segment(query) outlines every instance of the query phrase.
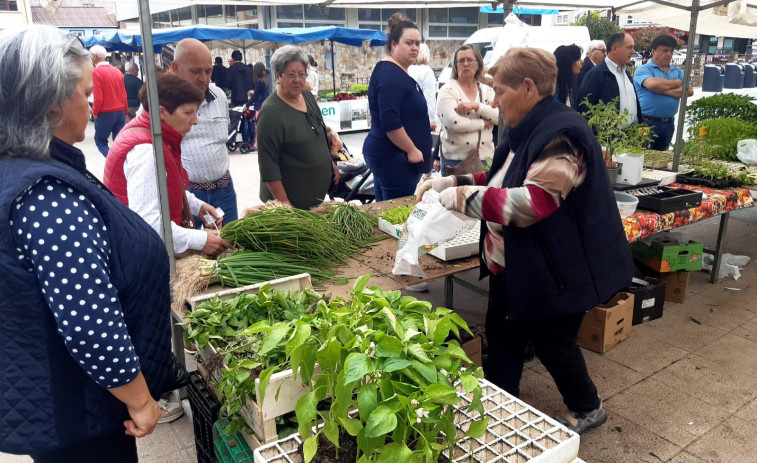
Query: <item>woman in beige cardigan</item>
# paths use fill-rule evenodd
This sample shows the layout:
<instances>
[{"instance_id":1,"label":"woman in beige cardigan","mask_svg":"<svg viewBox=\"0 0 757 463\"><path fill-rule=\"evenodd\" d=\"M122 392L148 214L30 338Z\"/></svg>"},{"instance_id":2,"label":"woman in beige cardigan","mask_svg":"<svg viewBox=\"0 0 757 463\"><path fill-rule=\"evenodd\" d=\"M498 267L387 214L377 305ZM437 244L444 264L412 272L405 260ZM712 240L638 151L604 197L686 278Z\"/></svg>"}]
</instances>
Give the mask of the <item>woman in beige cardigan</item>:
<instances>
[{"instance_id":1,"label":"woman in beige cardigan","mask_svg":"<svg viewBox=\"0 0 757 463\"><path fill-rule=\"evenodd\" d=\"M439 91L437 105L437 122L441 124L441 175L446 175L446 170L458 164L468 156L471 151L478 148L479 157L483 161L493 156L494 148L491 127L497 123L498 111L490 106L494 98L493 88L478 82L484 67L480 52L470 45L462 45L454 55L452 77ZM439 165L434 167L439 171Z\"/></svg>"}]
</instances>

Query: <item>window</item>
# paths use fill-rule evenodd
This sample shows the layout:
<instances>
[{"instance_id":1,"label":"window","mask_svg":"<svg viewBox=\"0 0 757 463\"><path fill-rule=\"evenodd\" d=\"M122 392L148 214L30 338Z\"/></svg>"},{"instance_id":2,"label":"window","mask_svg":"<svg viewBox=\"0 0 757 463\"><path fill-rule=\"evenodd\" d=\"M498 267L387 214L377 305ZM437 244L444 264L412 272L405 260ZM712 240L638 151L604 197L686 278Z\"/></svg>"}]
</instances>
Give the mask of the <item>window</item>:
<instances>
[{"instance_id":1,"label":"window","mask_svg":"<svg viewBox=\"0 0 757 463\"><path fill-rule=\"evenodd\" d=\"M557 15L555 24L561 25L565 25L569 24L569 15L566 13L562 14Z\"/></svg>"},{"instance_id":2,"label":"window","mask_svg":"<svg viewBox=\"0 0 757 463\"><path fill-rule=\"evenodd\" d=\"M429 14L429 37L434 38L466 38L478 30L478 20L479 8L457 8L439 9L435 8L428 10Z\"/></svg>"},{"instance_id":3,"label":"window","mask_svg":"<svg viewBox=\"0 0 757 463\"><path fill-rule=\"evenodd\" d=\"M205 18L208 25L224 25L223 6L219 5L205 5ZM198 14L199 17L199 11Z\"/></svg>"},{"instance_id":4,"label":"window","mask_svg":"<svg viewBox=\"0 0 757 463\"><path fill-rule=\"evenodd\" d=\"M172 22L173 26L188 26L192 25L192 18L191 7L183 7L185 8L180 8L172 12Z\"/></svg>"},{"instance_id":5,"label":"window","mask_svg":"<svg viewBox=\"0 0 757 463\"><path fill-rule=\"evenodd\" d=\"M633 24L633 17L629 15L630 16L627 16L626 24Z\"/></svg>"},{"instance_id":6,"label":"window","mask_svg":"<svg viewBox=\"0 0 757 463\"><path fill-rule=\"evenodd\" d=\"M17 1L0 1L0 11L18 11Z\"/></svg>"},{"instance_id":7,"label":"window","mask_svg":"<svg viewBox=\"0 0 757 463\"><path fill-rule=\"evenodd\" d=\"M401 13L413 22L417 22L417 10L413 8L407 9L358 9L358 28L365 29L382 30L386 28L388 19L395 13Z\"/></svg>"},{"instance_id":8,"label":"window","mask_svg":"<svg viewBox=\"0 0 757 463\"><path fill-rule=\"evenodd\" d=\"M634 18L633 16L627 16L626 25L650 24L651 24L651 22L643 19Z\"/></svg>"},{"instance_id":9,"label":"window","mask_svg":"<svg viewBox=\"0 0 757 463\"><path fill-rule=\"evenodd\" d=\"M228 23L235 23L237 20L236 9L237 7L233 5L225 5L224 8L224 12L225 22Z\"/></svg>"},{"instance_id":10,"label":"window","mask_svg":"<svg viewBox=\"0 0 757 463\"><path fill-rule=\"evenodd\" d=\"M152 15L153 19L153 28L166 28L171 27L171 23L169 10L163 12L157 13Z\"/></svg>"},{"instance_id":11,"label":"window","mask_svg":"<svg viewBox=\"0 0 757 463\"><path fill-rule=\"evenodd\" d=\"M70 30L69 32L79 37L84 37L85 35L85 34L84 30Z\"/></svg>"},{"instance_id":12,"label":"window","mask_svg":"<svg viewBox=\"0 0 757 463\"><path fill-rule=\"evenodd\" d=\"M286 5L284 6L276 6L276 20L277 27L295 27L326 26L331 25L345 27L345 10L341 8L322 8L316 5Z\"/></svg>"}]
</instances>

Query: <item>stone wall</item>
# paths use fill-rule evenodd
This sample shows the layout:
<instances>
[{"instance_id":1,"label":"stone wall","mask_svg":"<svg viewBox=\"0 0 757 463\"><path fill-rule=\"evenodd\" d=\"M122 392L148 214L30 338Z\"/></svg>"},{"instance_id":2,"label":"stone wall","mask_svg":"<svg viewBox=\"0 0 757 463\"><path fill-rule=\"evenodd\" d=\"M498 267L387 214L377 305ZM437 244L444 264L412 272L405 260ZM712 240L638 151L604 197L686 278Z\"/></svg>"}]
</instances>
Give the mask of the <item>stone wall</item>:
<instances>
[{"instance_id":1,"label":"stone wall","mask_svg":"<svg viewBox=\"0 0 757 463\"><path fill-rule=\"evenodd\" d=\"M352 84L357 83L368 84L373 66L385 56L386 51L385 47L372 47L365 45L358 47L335 43L334 47L337 87L337 92L348 92ZM320 89L324 90L332 88L332 71L327 69L324 61L327 53L331 48L329 41L308 43L300 45L305 53L312 55L318 64L318 69L320 76ZM437 74L446 66L457 48L463 44L464 40L439 40L427 42L432 55L431 66ZM246 62L265 61L265 49L250 49L246 51ZM211 57L221 56L226 65L233 49L229 48L211 49Z\"/></svg>"}]
</instances>

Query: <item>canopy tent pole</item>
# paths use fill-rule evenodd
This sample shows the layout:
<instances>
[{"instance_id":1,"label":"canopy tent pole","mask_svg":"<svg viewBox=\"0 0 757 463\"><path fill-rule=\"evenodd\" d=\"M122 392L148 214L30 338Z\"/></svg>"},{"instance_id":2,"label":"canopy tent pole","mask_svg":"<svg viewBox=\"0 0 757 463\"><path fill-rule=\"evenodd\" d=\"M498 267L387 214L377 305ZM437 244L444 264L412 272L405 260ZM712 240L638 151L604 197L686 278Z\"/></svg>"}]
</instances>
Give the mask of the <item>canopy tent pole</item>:
<instances>
[{"instance_id":1,"label":"canopy tent pole","mask_svg":"<svg viewBox=\"0 0 757 463\"><path fill-rule=\"evenodd\" d=\"M331 51L331 55L332 75L333 97L336 97L337 92L336 91L335 65L334 50L334 41L330 39Z\"/></svg>"},{"instance_id":2,"label":"canopy tent pole","mask_svg":"<svg viewBox=\"0 0 757 463\"><path fill-rule=\"evenodd\" d=\"M154 54L145 52L144 64L145 68L145 83L147 87L147 97L149 110L153 149L155 154L157 183L164 243L169 257L170 273L173 277L176 272L167 188L167 184L160 114L155 108L159 108L159 101L157 85L157 77ZM143 50L153 50L153 42L149 4L148 0L139 0L139 12L140 26L143 42Z\"/></svg>"},{"instance_id":3,"label":"canopy tent pole","mask_svg":"<svg viewBox=\"0 0 757 463\"><path fill-rule=\"evenodd\" d=\"M688 89L691 82L693 62L693 52L694 40L700 8L700 0L693 0L691 10L691 15L689 31L689 37L687 45L686 62L684 72L684 79L681 98L679 104L674 151L672 166L672 171L677 172L678 170L682 147L682 141L685 115L688 97Z\"/></svg>"}]
</instances>

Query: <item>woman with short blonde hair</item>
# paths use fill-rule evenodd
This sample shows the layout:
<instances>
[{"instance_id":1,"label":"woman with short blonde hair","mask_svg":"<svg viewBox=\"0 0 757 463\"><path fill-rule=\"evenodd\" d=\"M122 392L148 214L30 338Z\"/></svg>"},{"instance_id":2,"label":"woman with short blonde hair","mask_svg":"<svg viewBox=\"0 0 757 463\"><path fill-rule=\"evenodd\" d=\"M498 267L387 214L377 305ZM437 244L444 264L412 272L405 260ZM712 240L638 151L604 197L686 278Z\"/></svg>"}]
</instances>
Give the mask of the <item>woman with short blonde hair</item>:
<instances>
[{"instance_id":1,"label":"woman with short blonde hair","mask_svg":"<svg viewBox=\"0 0 757 463\"><path fill-rule=\"evenodd\" d=\"M424 182L416 191L419 196L431 188L441 192L440 201L446 208L486 222L481 249L482 272L489 275L489 303L486 321L489 343L487 378L517 397L523 366L525 345L531 341L537 355L553 377L568 409L558 420L579 434L604 423L608 417L576 342L579 329L587 311L606 302L630 284L633 266L623 227L605 169L599 144L582 116L553 98L557 71L554 58L549 52L533 49L515 48L509 50L493 67L495 99L494 103L507 127L496 151L489 172L445 177Z\"/></svg>"}]
</instances>

